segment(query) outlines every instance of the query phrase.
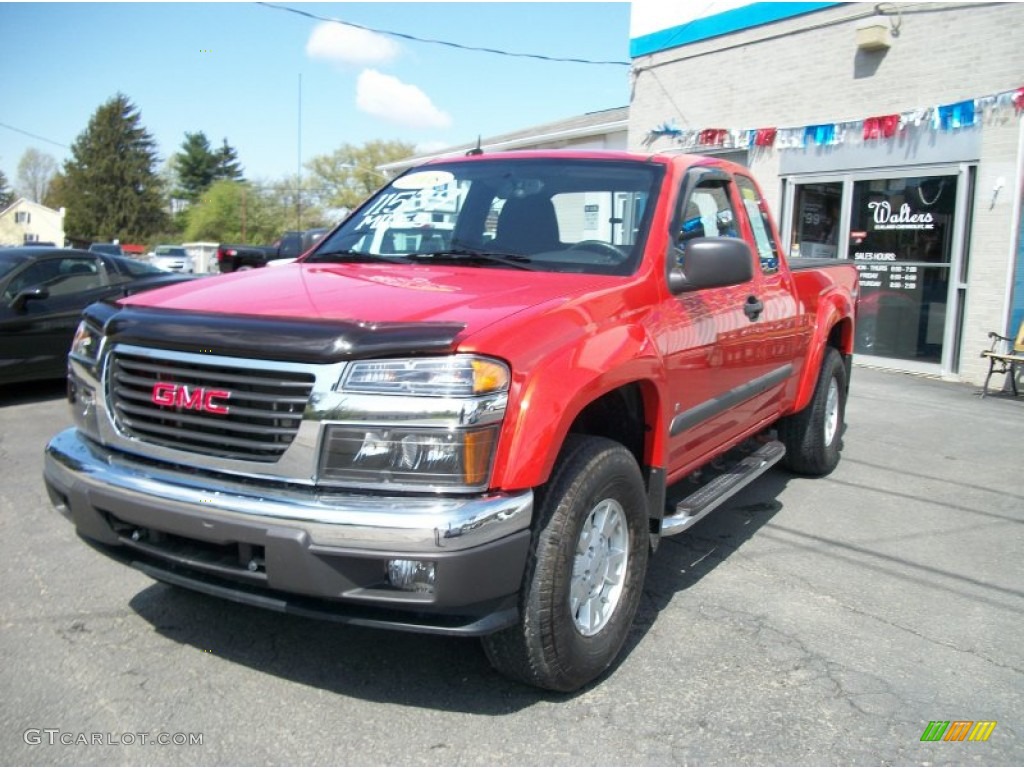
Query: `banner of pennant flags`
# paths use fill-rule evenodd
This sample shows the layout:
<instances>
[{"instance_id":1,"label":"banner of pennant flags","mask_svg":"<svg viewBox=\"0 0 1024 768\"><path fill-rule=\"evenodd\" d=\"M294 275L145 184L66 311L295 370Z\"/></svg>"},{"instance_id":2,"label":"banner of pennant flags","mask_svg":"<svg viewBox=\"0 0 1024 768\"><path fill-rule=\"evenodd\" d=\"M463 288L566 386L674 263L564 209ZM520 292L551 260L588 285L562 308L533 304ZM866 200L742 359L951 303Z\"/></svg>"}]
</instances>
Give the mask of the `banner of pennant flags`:
<instances>
[{"instance_id":1,"label":"banner of pennant flags","mask_svg":"<svg viewBox=\"0 0 1024 768\"><path fill-rule=\"evenodd\" d=\"M667 122L647 132L643 143L646 148L659 139L667 137L684 150L769 148L788 149L812 146L830 146L892 138L912 128L927 128L938 131L948 131L975 126L1011 109L1019 113L1024 110L1024 86L1015 90L941 106L914 109L903 113L877 116L852 121L795 127L766 127L750 129L735 129L713 128L695 129L681 128Z\"/></svg>"}]
</instances>

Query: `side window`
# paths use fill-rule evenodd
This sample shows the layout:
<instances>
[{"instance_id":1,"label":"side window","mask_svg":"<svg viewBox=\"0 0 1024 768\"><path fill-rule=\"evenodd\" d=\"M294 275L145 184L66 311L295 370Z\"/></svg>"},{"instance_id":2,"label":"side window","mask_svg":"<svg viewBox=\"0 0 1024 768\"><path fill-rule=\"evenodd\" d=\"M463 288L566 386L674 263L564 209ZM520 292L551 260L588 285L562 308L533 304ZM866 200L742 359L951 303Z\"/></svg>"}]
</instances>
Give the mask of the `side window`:
<instances>
[{"instance_id":1,"label":"side window","mask_svg":"<svg viewBox=\"0 0 1024 768\"><path fill-rule=\"evenodd\" d=\"M690 240L702 237L737 236L736 216L728 192L727 182L719 179L700 182L689 197L681 203L682 209L676 219L680 222L676 238L677 247L684 253L686 245Z\"/></svg>"},{"instance_id":2,"label":"side window","mask_svg":"<svg viewBox=\"0 0 1024 768\"><path fill-rule=\"evenodd\" d=\"M60 259L46 259L30 265L13 278L6 289L4 299L11 300L21 291L38 286L46 286L51 281L57 278L60 272Z\"/></svg>"},{"instance_id":3,"label":"side window","mask_svg":"<svg viewBox=\"0 0 1024 768\"><path fill-rule=\"evenodd\" d=\"M51 296L59 296L86 291L100 287L103 283L97 260L92 258L76 257L63 257L43 260L30 266L12 280L5 294L9 301L19 292L31 287L40 286L48 288Z\"/></svg>"},{"instance_id":4,"label":"side window","mask_svg":"<svg viewBox=\"0 0 1024 768\"><path fill-rule=\"evenodd\" d=\"M49 283L51 296L59 296L84 292L101 287L103 282L98 259L82 257L66 257L60 259L60 270L58 276Z\"/></svg>"},{"instance_id":5,"label":"side window","mask_svg":"<svg viewBox=\"0 0 1024 768\"><path fill-rule=\"evenodd\" d=\"M758 252L760 265L763 273L770 274L778 271L779 260L777 243L772 233L771 222L767 206L753 181L746 176L737 176L736 180L747 216L753 233Z\"/></svg>"}]
</instances>

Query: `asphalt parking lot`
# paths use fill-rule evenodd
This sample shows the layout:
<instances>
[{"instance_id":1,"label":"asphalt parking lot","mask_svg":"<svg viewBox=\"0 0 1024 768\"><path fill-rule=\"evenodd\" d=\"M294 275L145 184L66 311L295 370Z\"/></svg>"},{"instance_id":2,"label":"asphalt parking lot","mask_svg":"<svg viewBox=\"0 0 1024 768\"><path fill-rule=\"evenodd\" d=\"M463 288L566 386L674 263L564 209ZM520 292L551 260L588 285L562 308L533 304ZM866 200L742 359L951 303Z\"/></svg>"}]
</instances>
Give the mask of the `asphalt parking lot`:
<instances>
[{"instance_id":1,"label":"asphalt parking lot","mask_svg":"<svg viewBox=\"0 0 1024 768\"><path fill-rule=\"evenodd\" d=\"M3 764L672 765L1024 765L1024 566L1024 398L980 397L975 387L856 367L840 466L829 478L812 480L773 471L689 532L665 541L654 558L627 657L602 681L572 696L550 695L511 683L492 672L476 642L362 629L281 616L160 585L91 551L50 507L41 479L43 445L69 422L59 383L0 388L0 552L4 576L0 615L0 760ZM995 721L988 741L920 741L931 721Z\"/></svg>"}]
</instances>

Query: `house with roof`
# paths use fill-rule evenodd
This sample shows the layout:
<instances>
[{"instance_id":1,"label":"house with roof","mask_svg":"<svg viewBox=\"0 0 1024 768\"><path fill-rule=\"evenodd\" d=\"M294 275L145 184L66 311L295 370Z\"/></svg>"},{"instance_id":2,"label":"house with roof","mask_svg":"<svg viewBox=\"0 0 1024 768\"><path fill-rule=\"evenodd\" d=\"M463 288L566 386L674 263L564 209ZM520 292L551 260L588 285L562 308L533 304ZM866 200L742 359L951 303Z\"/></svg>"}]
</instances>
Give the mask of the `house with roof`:
<instances>
[{"instance_id":1,"label":"house with roof","mask_svg":"<svg viewBox=\"0 0 1024 768\"><path fill-rule=\"evenodd\" d=\"M65 209L55 210L22 197L0 212L0 246L18 246L38 244L54 245L60 247L65 246L65 231L64 227Z\"/></svg>"}]
</instances>

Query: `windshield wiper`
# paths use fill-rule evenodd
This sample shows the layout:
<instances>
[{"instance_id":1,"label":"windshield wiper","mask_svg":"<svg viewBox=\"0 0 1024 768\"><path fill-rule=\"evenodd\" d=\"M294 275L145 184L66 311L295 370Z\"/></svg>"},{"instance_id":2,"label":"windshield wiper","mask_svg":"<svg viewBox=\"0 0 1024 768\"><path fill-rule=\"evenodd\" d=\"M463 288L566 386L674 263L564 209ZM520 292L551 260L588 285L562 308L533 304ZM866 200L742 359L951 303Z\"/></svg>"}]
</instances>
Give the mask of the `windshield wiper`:
<instances>
[{"instance_id":1,"label":"windshield wiper","mask_svg":"<svg viewBox=\"0 0 1024 768\"><path fill-rule=\"evenodd\" d=\"M320 252L316 253L306 260L306 263L328 262L332 263L351 262L366 262L393 263L402 257L386 257L371 253L353 250L349 249Z\"/></svg>"},{"instance_id":2,"label":"windshield wiper","mask_svg":"<svg viewBox=\"0 0 1024 768\"><path fill-rule=\"evenodd\" d=\"M448 249L430 252L408 254L407 258L411 260L442 260L447 259L459 261L463 260L498 264L519 269L532 270L530 258L519 254L463 248L452 248Z\"/></svg>"}]
</instances>

